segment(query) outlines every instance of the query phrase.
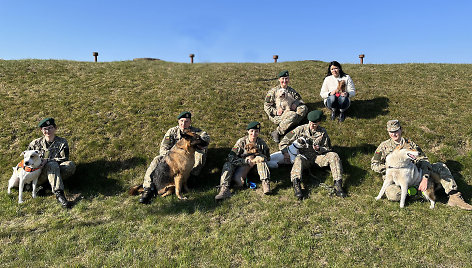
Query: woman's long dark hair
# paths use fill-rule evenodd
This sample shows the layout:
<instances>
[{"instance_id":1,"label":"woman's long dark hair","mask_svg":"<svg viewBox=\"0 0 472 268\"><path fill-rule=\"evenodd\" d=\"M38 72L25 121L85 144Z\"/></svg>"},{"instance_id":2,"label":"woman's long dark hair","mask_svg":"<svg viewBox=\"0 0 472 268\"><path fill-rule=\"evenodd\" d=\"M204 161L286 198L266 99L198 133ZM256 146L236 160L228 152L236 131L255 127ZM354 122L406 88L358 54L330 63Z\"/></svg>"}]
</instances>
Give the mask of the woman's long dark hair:
<instances>
[{"instance_id":1,"label":"woman's long dark hair","mask_svg":"<svg viewBox=\"0 0 472 268\"><path fill-rule=\"evenodd\" d=\"M335 61L331 61L333 62L330 62L328 68L326 77L330 76L331 75L332 75L330 68L330 67L334 65L335 66L339 68L339 73L340 77L344 77L346 74L347 76L347 74L343 72L342 68L339 62Z\"/></svg>"}]
</instances>

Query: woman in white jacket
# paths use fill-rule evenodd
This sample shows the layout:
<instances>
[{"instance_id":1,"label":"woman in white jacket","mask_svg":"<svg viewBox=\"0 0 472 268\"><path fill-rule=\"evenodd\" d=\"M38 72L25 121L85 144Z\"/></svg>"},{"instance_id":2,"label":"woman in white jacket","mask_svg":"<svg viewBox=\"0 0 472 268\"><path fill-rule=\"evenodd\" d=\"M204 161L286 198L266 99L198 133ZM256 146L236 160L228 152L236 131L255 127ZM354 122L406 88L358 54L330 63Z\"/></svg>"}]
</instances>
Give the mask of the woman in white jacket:
<instances>
[{"instance_id":1,"label":"woman in white jacket","mask_svg":"<svg viewBox=\"0 0 472 268\"><path fill-rule=\"evenodd\" d=\"M350 76L344 73L340 64L336 60L329 63L327 74L325 78L320 92L320 96L324 99L325 106L331 110L331 120L334 120L336 116L336 113L339 109L339 121L342 122L345 120L345 111L349 108L350 104L350 98L355 95L355 89L354 84ZM341 92L337 88L344 84L345 89ZM339 81L345 81L343 82L337 82Z\"/></svg>"}]
</instances>

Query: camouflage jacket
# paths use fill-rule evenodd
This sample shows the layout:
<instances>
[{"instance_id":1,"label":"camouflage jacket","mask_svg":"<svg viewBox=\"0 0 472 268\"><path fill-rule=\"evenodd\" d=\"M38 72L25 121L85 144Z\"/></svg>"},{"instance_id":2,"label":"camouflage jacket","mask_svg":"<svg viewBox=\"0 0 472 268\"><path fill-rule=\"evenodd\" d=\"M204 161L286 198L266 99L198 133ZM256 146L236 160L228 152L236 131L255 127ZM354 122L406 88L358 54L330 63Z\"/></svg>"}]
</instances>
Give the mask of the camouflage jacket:
<instances>
[{"instance_id":1,"label":"camouflage jacket","mask_svg":"<svg viewBox=\"0 0 472 268\"><path fill-rule=\"evenodd\" d=\"M36 150L40 151L43 155L43 159L53 160L59 163L69 160L69 147L66 139L56 136L55 137L52 143L48 143L44 137L39 138L32 141L28 146L28 150Z\"/></svg>"},{"instance_id":2,"label":"camouflage jacket","mask_svg":"<svg viewBox=\"0 0 472 268\"><path fill-rule=\"evenodd\" d=\"M264 106L264 110L267 114L269 117L273 117L277 115L276 99L276 95L277 91L282 87L279 85L269 90L265 98ZM289 86L287 86L287 91L290 96L295 100L297 100L297 106L303 105L304 103L299 93Z\"/></svg>"},{"instance_id":3,"label":"camouflage jacket","mask_svg":"<svg viewBox=\"0 0 472 268\"><path fill-rule=\"evenodd\" d=\"M228 161L233 165L237 166L241 166L246 164L246 160L245 159L247 155L245 154L249 153L245 150L246 144L250 143L248 135L244 137L240 138L233 147L231 151L228 155ZM265 142L260 138L258 137L256 140L256 145L258 149L258 151L262 153L261 157L264 157L267 161L270 160L270 152L269 148Z\"/></svg>"},{"instance_id":4,"label":"camouflage jacket","mask_svg":"<svg viewBox=\"0 0 472 268\"><path fill-rule=\"evenodd\" d=\"M178 125L174 127L170 128L166 133L162 141L161 140L159 155L163 156L167 154L170 149L182 138L180 129ZM191 126L190 126L189 130L196 133L196 134L200 135L203 140L209 143L210 141L210 137L206 132L201 130L201 129Z\"/></svg>"},{"instance_id":5,"label":"camouflage jacket","mask_svg":"<svg viewBox=\"0 0 472 268\"><path fill-rule=\"evenodd\" d=\"M279 144L279 149L284 153L288 153L288 146L300 137L304 137L310 146L307 148L300 148L299 153L304 155L308 157L313 157L317 155L326 153L332 151L330 139L327 132L325 128L318 126L315 131L311 131L308 124L298 126L298 127L286 134ZM313 150L313 145L319 145L319 150L317 151Z\"/></svg>"},{"instance_id":6,"label":"camouflage jacket","mask_svg":"<svg viewBox=\"0 0 472 268\"><path fill-rule=\"evenodd\" d=\"M419 152L419 155L415 161L415 164L421 169L422 169L424 174L429 174L431 169L431 165L427 157L424 153L419 146L409 139L401 138L400 143L397 143L391 139L389 139L381 143L377 148L374 155L371 160L371 168L374 172L385 174L386 168L385 164L387 156L399 145L406 143L410 143L412 147Z\"/></svg>"}]
</instances>

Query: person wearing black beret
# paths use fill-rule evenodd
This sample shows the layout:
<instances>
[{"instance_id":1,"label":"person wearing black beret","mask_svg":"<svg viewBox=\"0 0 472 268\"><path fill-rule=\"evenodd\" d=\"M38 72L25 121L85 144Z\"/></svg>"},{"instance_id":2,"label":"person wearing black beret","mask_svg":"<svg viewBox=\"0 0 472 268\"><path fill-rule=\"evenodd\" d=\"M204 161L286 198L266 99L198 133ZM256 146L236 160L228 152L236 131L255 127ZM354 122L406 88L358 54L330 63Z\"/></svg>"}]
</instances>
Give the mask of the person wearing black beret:
<instances>
[{"instance_id":1,"label":"person wearing black beret","mask_svg":"<svg viewBox=\"0 0 472 268\"><path fill-rule=\"evenodd\" d=\"M49 184L56 197L57 201L65 208L70 208L71 204L65 197L63 180L70 178L75 172L76 166L74 162L69 160L69 148L67 140L56 135L57 126L54 118L49 117L43 119L39 122L38 126L44 137L37 138L30 143L27 150L38 150L43 156L43 161L41 165L42 168L41 173L38 179L38 185Z\"/></svg>"},{"instance_id":2,"label":"person wearing black beret","mask_svg":"<svg viewBox=\"0 0 472 268\"><path fill-rule=\"evenodd\" d=\"M307 143L312 145L307 148L299 148L299 155L295 158L291 172L291 180L293 185L295 196L300 200L304 198L300 183L301 183L302 179L303 170L309 168L313 165L316 164L321 167L329 166L331 170L334 181L334 188L338 197L347 197L342 187L342 164L339 155L335 152L332 151L331 142L326 129L320 126L323 113L319 110L315 110L308 113L307 119L310 120L308 124L302 125L289 132L280 142L279 148L287 159L289 163L290 157L287 150L288 150L289 145L300 137L304 137Z\"/></svg>"},{"instance_id":3,"label":"person wearing black beret","mask_svg":"<svg viewBox=\"0 0 472 268\"><path fill-rule=\"evenodd\" d=\"M188 111L183 111L177 117L178 125L169 129L164 136L160 145L159 155L154 158L147 169L144 178L143 186L144 190L140 199L139 200L140 203L146 204L150 203L151 199L156 196L156 191L155 186L152 182L151 175L159 163L175 144L182 138L183 129L189 129L190 131L200 135L203 140L209 143L210 141L210 136L204 131L198 128L192 126L192 114ZM195 155L195 164L190 174L194 176L198 176L206 162L207 152L207 147L201 150L196 150Z\"/></svg>"},{"instance_id":4,"label":"person wearing black beret","mask_svg":"<svg viewBox=\"0 0 472 268\"><path fill-rule=\"evenodd\" d=\"M300 123L306 115L308 111L307 107L304 103L300 94L288 85L289 83L289 72L286 70L282 70L278 75L279 85L269 90L265 98L264 109L270 120L277 125L277 128L271 132L271 136L276 143L280 143L280 137L284 135L290 129Z\"/></svg>"},{"instance_id":5,"label":"person wearing black beret","mask_svg":"<svg viewBox=\"0 0 472 268\"><path fill-rule=\"evenodd\" d=\"M219 187L220 187L219 193L215 196L215 200L222 200L231 197L230 186L232 180L237 187L242 187L244 184L248 173L256 166L257 170L262 186L262 190L264 194L270 194L270 172L266 162L270 159L269 148L262 138L258 137L260 132L260 123L255 121L249 123L246 129L248 135L241 138L236 142L228 156L228 161L223 166Z\"/></svg>"}]
</instances>

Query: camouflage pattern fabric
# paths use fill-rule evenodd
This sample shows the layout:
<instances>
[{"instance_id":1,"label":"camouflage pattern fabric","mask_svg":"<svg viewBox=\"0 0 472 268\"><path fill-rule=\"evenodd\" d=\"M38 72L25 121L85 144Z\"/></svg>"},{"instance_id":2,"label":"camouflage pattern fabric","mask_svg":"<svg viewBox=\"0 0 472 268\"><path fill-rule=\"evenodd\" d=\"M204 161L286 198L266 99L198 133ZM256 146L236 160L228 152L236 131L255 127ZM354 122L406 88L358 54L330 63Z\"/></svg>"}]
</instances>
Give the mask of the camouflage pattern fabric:
<instances>
[{"instance_id":1,"label":"camouflage pattern fabric","mask_svg":"<svg viewBox=\"0 0 472 268\"><path fill-rule=\"evenodd\" d=\"M399 145L406 143L410 143L412 147L416 149L419 153L419 155L415 161L416 166L421 170L424 175L428 175L432 172L439 174L440 180L435 182L442 185L442 186L447 194L452 190L457 190L457 185L450 171L445 164L439 162L432 164L429 161L427 157L418 145L417 145L412 141L408 139L402 138L399 144L391 139L389 139L381 143L376 150L374 155L371 160L371 169L376 172L382 174L382 179L385 180L385 173L386 169L385 165L386 157ZM393 193L392 196L396 196Z\"/></svg>"},{"instance_id":2,"label":"camouflage pattern fabric","mask_svg":"<svg viewBox=\"0 0 472 268\"><path fill-rule=\"evenodd\" d=\"M223 165L222 172L220 180L220 186L229 186L235 172L239 168L245 168L249 167L246 161L247 153L245 149L246 144L250 143L248 136L239 139L234 146L228 156L228 161ZM264 180L270 180L270 173L269 169L267 165L267 161L270 160L270 153L269 148L265 142L261 138L257 138L255 142L259 152L261 152L261 156L265 158L265 162L259 163L255 165L261 181ZM240 170L236 173L243 175L250 171L244 172Z\"/></svg>"},{"instance_id":3,"label":"camouflage pattern fabric","mask_svg":"<svg viewBox=\"0 0 472 268\"><path fill-rule=\"evenodd\" d=\"M38 179L38 185L40 185L49 182L53 191L60 190L64 190L63 180L68 178L74 174L76 168L75 163L69 160L69 147L66 139L56 136L52 143L47 142L45 138L43 137L34 140L28 145L28 150L38 150L43 154L43 158L48 160L47 164L44 166Z\"/></svg>"},{"instance_id":4,"label":"camouflage pattern fabric","mask_svg":"<svg viewBox=\"0 0 472 268\"><path fill-rule=\"evenodd\" d=\"M343 171L341 161L339 155L332 151L330 139L325 128L318 126L315 131L311 131L308 124L306 124L296 128L288 133L281 141L279 144L279 148L283 153L287 153L290 144L300 137L304 137L310 146L307 148L302 148L299 150L299 154L295 159L291 172L291 179L292 181L297 178L302 179L302 174L304 169L309 168L314 164L316 164L321 167L329 166L331 170L334 181L341 180ZM313 146L319 145L319 149L315 152Z\"/></svg>"},{"instance_id":5,"label":"camouflage pattern fabric","mask_svg":"<svg viewBox=\"0 0 472 268\"><path fill-rule=\"evenodd\" d=\"M155 169L159 163L175 144L182 138L182 134L178 125L169 129L164 136L163 140L161 142L160 148L159 155L154 158L147 169L144 176L143 187L147 188L151 187L151 183L152 181L150 176ZM202 169L206 162L207 154L207 148L201 150L196 150L195 155L195 163L193 168L191 172L192 175L197 176L200 174ZM204 131L198 128L191 126L189 129L202 137L203 140L210 142L210 136Z\"/></svg>"},{"instance_id":6,"label":"camouflage pattern fabric","mask_svg":"<svg viewBox=\"0 0 472 268\"><path fill-rule=\"evenodd\" d=\"M268 91L265 99L264 106L264 110L272 122L278 125L277 130L280 135L284 135L289 129L295 126L305 117L308 112L308 108L304 103L299 93L292 88L287 85L286 91L289 96L294 99L297 106L296 111L284 111L282 115L278 116L277 113L277 109L281 107L277 107L276 98L277 100L276 93L282 87L279 85Z\"/></svg>"}]
</instances>

